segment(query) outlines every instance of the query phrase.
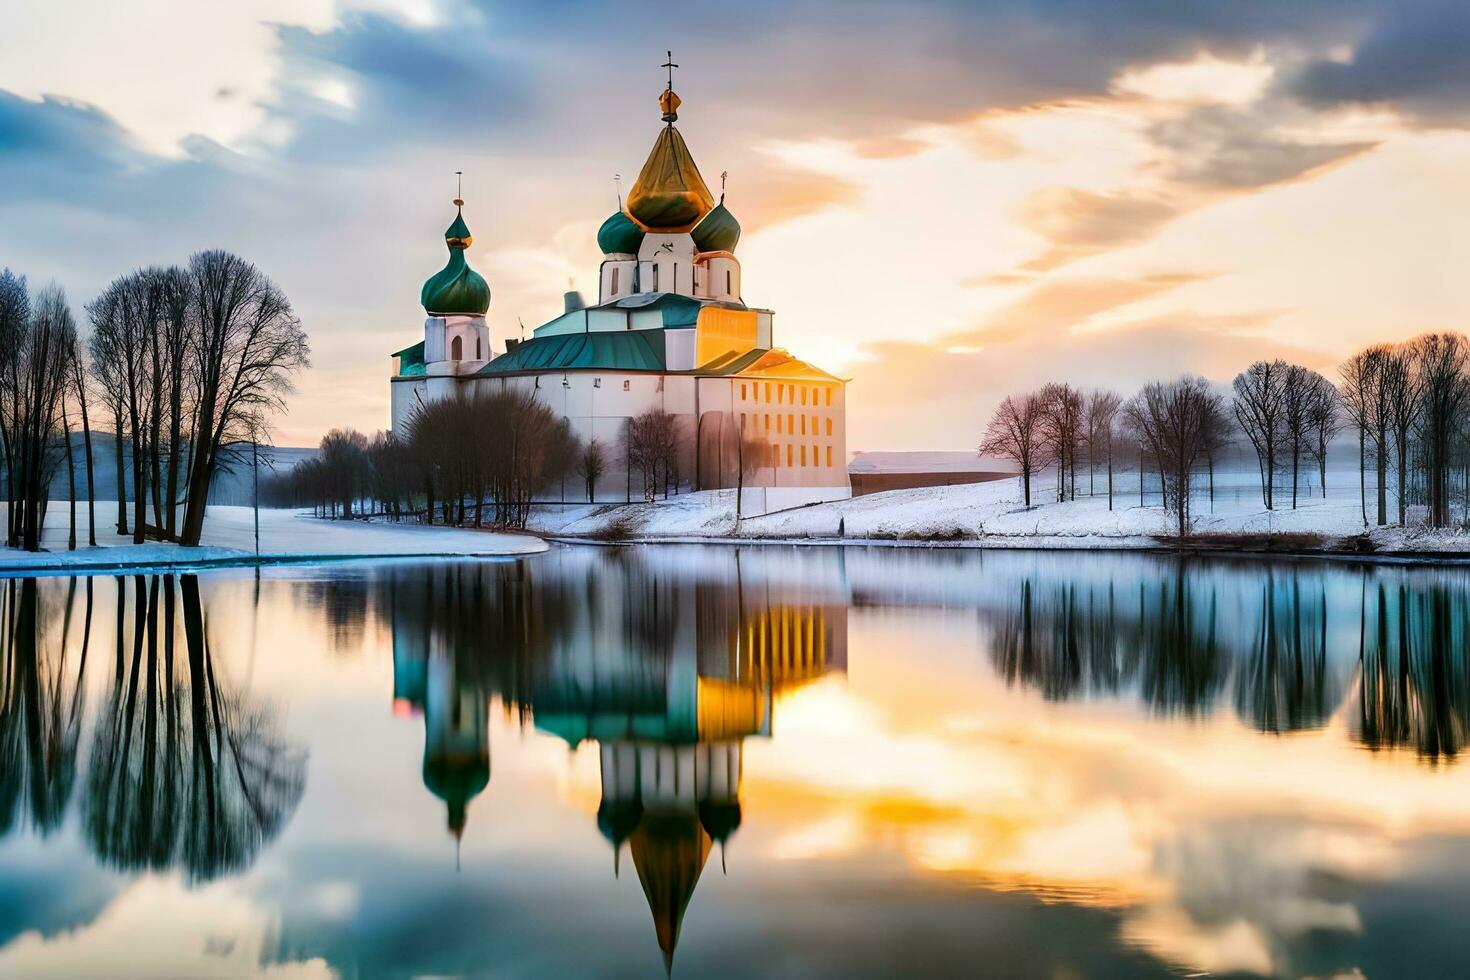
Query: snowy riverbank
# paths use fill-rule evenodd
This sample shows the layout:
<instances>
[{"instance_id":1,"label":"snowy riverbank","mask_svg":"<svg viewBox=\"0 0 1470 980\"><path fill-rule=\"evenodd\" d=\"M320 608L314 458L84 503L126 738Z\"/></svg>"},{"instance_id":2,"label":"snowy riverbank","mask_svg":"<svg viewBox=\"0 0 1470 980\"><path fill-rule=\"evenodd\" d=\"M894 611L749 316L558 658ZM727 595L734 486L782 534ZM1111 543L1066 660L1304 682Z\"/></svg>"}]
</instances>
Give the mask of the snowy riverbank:
<instances>
[{"instance_id":1,"label":"snowy riverbank","mask_svg":"<svg viewBox=\"0 0 1470 980\"><path fill-rule=\"evenodd\" d=\"M1116 496L1111 511L1105 495L1061 503L1045 501L1045 489L1033 489L1033 507L1022 506L1017 480L892 491L744 519L736 527L733 490L693 493L651 504L584 505L537 510L531 529L553 537L617 538L641 541L698 540L913 542L976 547L1145 549L1168 543L1173 534L1173 520L1156 502L1140 508L1136 497ZM1414 527L1365 530L1357 493L1344 491L1330 498L1302 497L1296 509L1265 510L1254 495L1232 492L1212 509L1206 494L1199 494L1193 533L1198 546L1231 547L1238 550L1367 551L1378 553L1470 553L1470 536L1460 531L1433 532Z\"/></svg>"},{"instance_id":2,"label":"snowy riverbank","mask_svg":"<svg viewBox=\"0 0 1470 980\"><path fill-rule=\"evenodd\" d=\"M536 536L417 525L317 520L304 510L261 510L260 560L265 562L454 556L473 557L514 556L546 551L547 544ZM163 566L204 566L247 563L255 561L252 510L244 506L210 506L201 546L193 549L156 541L137 546L114 532L115 504L98 504L99 547L86 547L86 505L79 506L79 549L66 551L68 529L67 504L62 500L52 504L42 542L45 551L35 553L0 548L0 574L35 571L132 568Z\"/></svg>"}]
</instances>

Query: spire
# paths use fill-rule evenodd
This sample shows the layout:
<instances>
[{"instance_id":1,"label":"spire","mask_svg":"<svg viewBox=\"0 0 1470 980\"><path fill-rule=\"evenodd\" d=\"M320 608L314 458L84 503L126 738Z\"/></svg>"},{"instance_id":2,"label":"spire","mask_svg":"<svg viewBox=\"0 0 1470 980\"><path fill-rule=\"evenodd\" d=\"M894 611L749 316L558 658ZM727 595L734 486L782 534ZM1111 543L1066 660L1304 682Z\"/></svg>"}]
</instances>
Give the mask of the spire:
<instances>
[{"instance_id":1,"label":"spire","mask_svg":"<svg viewBox=\"0 0 1470 980\"><path fill-rule=\"evenodd\" d=\"M676 66L670 55L664 66L669 72L666 89L660 94L660 106L665 124L627 197L626 211L644 231L687 232L715 205L714 199L704 182L681 135L674 125L681 101L672 88L672 71Z\"/></svg>"},{"instance_id":2,"label":"spire","mask_svg":"<svg viewBox=\"0 0 1470 980\"><path fill-rule=\"evenodd\" d=\"M660 97L660 105L662 112L662 121L671 126L677 118L677 110L681 102L678 96L674 93L672 83L672 72L678 65L672 62L672 54L671 50L667 52L668 59L665 64L661 66L668 70L668 78L666 90Z\"/></svg>"},{"instance_id":3,"label":"spire","mask_svg":"<svg viewBox=\"0 0 1470 980\"><path fill-rule=\"evenodd\" d=\"M456 208L456 216L443 235L450 257L445 267L427 281L421 290L421 302L427 312L433 315L484 315L490 302L490 290L483 277L470 268L465 260L465 253L474 240L463 215L462 172L457 170L457 195L452 202Z\"/></svg>"}]
</instances>

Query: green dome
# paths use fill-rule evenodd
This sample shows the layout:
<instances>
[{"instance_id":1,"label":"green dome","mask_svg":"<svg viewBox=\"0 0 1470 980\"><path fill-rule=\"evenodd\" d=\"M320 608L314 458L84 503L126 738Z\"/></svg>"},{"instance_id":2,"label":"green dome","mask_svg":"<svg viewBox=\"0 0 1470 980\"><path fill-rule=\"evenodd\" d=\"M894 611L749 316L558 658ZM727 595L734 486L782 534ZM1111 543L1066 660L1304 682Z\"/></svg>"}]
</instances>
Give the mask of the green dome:
<instances>
[{"instance_id":1,"label":"green dome","mask_svg":"<svg viewBox=\"0 0 1470 980\"><path fill-rule=\"evenodd\" d=\"M725 207L722 201L706 215L693 230L692 234L696 247L701 251L728 251L733 252L739 240L741 231L739 223Z\"/></svg>"},{"instance_id":2,"label":"green dome","mask_svg":"<svg viewBox=\"0 0 1470 980\"><path fill-rule=\"evenodd\" d=\"M490 303L490 290L485 279L467 265L464 254L473 239L460 211L444 235L450 253L448 261L442 270L426 281L421 291L421 302L427 312L433 315L484 315Z\"/></svg>"},{"instance_id":3,"label":"green dome","mask_svg":"<svg viewBox=\"0 0 1470 980\"><path fill-rule=\"evenodd\" d=\"M627 839L640 823L644 812L641 802L635 800L614 802L604 801L600 804L597 814L597 822L599 829L607 840L617 846Z\"/></svg>"},{"instance_id":4,"label":"green dome","mask_svg":"<svg viewBox=\"0 0 1470 980\"><path fill-rule=\"evenodd\" d=\"M597 234L597 240L599 247L604 254L622 253L627 254L637 254L645 233L620 209L603 222Z\"/></svg>"},{"instance_id":5,"label":"green dome","mask_svg":"<svg viewBox=\"0 0 1470 980\"><path fill-rule=\"evenodd\" d=\"M742 817L740 804L734 801L719 803L706 801L699 804L698 811L701 824L708 835L715 841L724 842L740 827Z\"/></svg>"}]
</instances>

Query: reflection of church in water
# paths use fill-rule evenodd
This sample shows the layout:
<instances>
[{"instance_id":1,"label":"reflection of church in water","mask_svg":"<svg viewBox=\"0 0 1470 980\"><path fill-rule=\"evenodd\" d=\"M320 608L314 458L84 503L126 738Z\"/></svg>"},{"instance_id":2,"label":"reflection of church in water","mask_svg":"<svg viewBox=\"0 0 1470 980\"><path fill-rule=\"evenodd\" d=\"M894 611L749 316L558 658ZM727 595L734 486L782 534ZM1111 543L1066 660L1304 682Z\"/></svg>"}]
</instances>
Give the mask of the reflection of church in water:
<instances>
[{"instance_id":1,"label":"reflection of church in water","mask_svg":"<svg viewBox=\"0 0 1470 980\"><path fill-rule=\"evenodd\" d=\"M577 590L567 578L536 580L534 564L449 566L392 583L395 712L422 712L425 726L423 783L446 803L451 833L461 835L470 801L489 784L490 762L487 716L493 693L544 732L575 746L590 740L598 744L602 793L596 824L613 848L615 875L626 846L647 899L666 962L670 964L685 911L714 845L723 846L742 824L740 796L744 739L771 736L773 707L779 695L831 671L846 670L846 603L839 598L735 580L689 581L618 563L595 570L596 585Z\"/></svg>"}]
</instances>

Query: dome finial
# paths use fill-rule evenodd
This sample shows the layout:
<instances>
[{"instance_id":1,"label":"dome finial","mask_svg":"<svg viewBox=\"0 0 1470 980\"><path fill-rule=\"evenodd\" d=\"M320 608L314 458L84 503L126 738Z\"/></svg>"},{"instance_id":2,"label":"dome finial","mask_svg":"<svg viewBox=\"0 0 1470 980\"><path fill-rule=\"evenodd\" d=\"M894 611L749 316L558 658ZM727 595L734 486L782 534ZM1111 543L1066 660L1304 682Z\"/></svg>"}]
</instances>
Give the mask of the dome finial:
<instances>
[{"instance_id":1,"label":"dome finial","mask_svg":"<svg viewBox=\"0 0 1470 980\"><path fill-rule=\"evenodd\" d=\"M662 112L662 120L670 125L677 119L677 110L681 102L678 96L674 93L672 85L672 72L678 65L672 62L672 53L670 49L667 53L668 60L660 67L665 67L668 71L667 89L660 95L660 105Z\"/></svg>"},{"instance_id":2,"label":"dome finial","mask_svg":"<svg viewBox=\"0 0 1470 980\"><path fill-rule=\"evenodd\" d=\"M452 200L456 207L462 208L464 204L462 193L462 171L456 171L457 183L457 188L456 197Z\"/></svg>"}]
</instances>

